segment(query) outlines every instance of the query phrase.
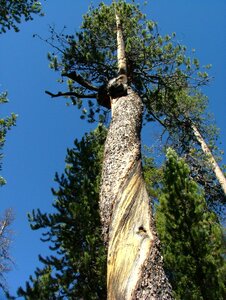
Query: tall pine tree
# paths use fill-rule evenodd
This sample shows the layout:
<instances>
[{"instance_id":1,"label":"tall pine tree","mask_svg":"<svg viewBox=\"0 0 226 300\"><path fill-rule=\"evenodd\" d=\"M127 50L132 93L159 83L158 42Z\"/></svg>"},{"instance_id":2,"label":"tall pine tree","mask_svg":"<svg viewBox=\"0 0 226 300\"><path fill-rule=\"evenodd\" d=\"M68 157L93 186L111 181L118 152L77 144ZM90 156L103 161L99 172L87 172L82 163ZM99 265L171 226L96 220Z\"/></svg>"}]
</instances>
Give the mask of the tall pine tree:
<instances>
[{"instance_id":1,"label":"tall pine tree","mask_svg":"<svg viewBox=\"0 0 226 300\"><path fill-rule=\"evenodd\" d=\"M197 60L190 60L185 55L185 48L174 42L174 35L162 37L158 34L156 23L147 20L136 5L120 0L107 7L102 3L97 9L91 8L85 17L81 29L75 36L56 36L62 49L58 52L59 58L55 54L49 57L53 68L61 72L61 76L68 78L69 91L56 93L46 92L53 97L69 96L74 104L83 109L83 117L87 115L89 120L93 122L95 113L100 113L100 107L112 109L112 118L105 147L99 206L105 243L108 248L107 270L108 299L171 299L171 289L162 267L162 260L159 250L159 241L155 230L150 203L143 177L140 148L140 134L142 126L142 116L148 121L156 120L168 130L168 124L174 116L172 108L179 109L175 97L181 90L191 91L190 87L196 87L209 81L206 73L199 72L199 66ZM89 99L88 103L89 109L84 108L83 98ZM188 116L179 114L177 121Z\"/></svg>"},{"instance_id":2,"label":"tall pine tree","mask_svg":"<svg viewBox=\"0 0 226 300\"><path fill-rule=\"evenodd\" d=\"M167 129L170 121L174 115L172 108L176 110L178 106L175 97L179 92L186 89L190 92L191 88L208 82L208 75L199 71L198 60L186 58L185 48L174 41L174 35L161 37L154 22L148 21L135 4L120 0L107 6L102 3L97 9L91 8L85 16L80 31L74 36L63 36L55 35L60 44L56 48L61 48L60 55L50 55L51 65L54 69L61 72L61 76L68 78L68 85L69 91L55 93L47 92L51 97L69 96L74 104L83 109L82 116L87 116L89 121L93 121L95 113L100 113L99 105L112 110L112 118L107 137L105 147L99 206L101 216L104 240L108 249L107 270L108 299L138 299L157 298L171 299L171 289L162 267L162 260L159 251L159 243L152 217L152 213L141 167L140 138L143 117L148 121L156 120ZM88 103L89 109L85 109L83 99L89 99ZM188 98L184 98L186 104ZM186 116L179 114L181 118Z\"/></svg>"},{"instance_id":3,"label":"tall pine tree","mask_svg":"<svg viewBox=\"0 0 226 300\"><path fill-rule=\"evenodd\" d=\"M174 292L175 299L192 300L221 300L225 299L226 293L225 278L225 262L222 256L223 251L222 246L222 231L215 214L208 210L202 190L198 186L190 176L190 171L188 166L183 159L179 159L175 151L169 148L167 152L167 159L164 171L163 192L160 197L156 215L157 225L158 232L162 243L162 253L164 257L165 267L169 276Z\"/></svg>"},{"instance_id":4,"label":"tall pine tree","mask_svg":"<svg viewBox=\"0 0 226 300\"><path fill-rule=\"evenodd\" d=\"M48 214L40 212L39 210L33 212L29 217L31 224L32 230L44 229L43 241L50 243L50 248L54 253L46 258L40 257L40 261L44 264L44 269L37 269L35 278L30 277L31 285L27 282L25 290L19 289L18 294L26 299L36 299L40 300L53 299L89 299L91 300L106 299L106 255L101 236L101 227L98 206L100 177L101 175L101 164L103 157L103 147L106 136L106 129L103 127L98 127L95 131L85 135L80 142L75 139L75 147L67 151L65 175L59 176L57 173L55 179L59 186L58 190L53 190L53 194L56 198L53 206L56 212Z\"/></svg>"}]
</instances>

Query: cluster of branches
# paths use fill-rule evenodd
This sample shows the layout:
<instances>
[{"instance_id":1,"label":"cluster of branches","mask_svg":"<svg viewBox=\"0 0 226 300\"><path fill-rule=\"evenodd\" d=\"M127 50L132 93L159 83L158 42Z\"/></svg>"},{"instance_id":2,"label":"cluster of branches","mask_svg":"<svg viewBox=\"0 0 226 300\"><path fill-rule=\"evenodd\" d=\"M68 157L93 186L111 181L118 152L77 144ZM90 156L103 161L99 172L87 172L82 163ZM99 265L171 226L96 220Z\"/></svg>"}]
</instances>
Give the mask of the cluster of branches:
<instances>
[{"instance_id":1,"label":"cluster of branches","mask_svg":"<svg viewBox=\"0 0 226 300\"><path fill-rule=\"evenodd\" d=\"M49 91L45 92L53 98L62 97L71 98L72 103L82 110L82 117L93 123L98 115L101 121L111 107L107 87L109 80L117 76L118 68L115 31L115 8L121 17L127 64L128 84L141 96L144 107L144 120L148 122L157 121L162 127L170 143L190 165L190 172L184 161L178 159L174 152L169 154L166 175L163 181L164 190L160 200L159 217L161 221L159 227L162 231L163 249L171 280L177 296L183 294L182 298L193 296L205 299L223 299L225 292L223 277L224 277L221 242L221 232L216 215L209 211L211 204L225 201L224 195L220 193L207 153L203 153L193 129L197 129L209 144L210 148L214 150L215 130L210 129L205 113L206 99L197 88L209 82L208 74L200 68L198 59L186 57L186 48L176 42L175 34L163 36L159 35L157 23L147 20L136 5L120 0L107 7L102 2L98 8L91 8L84 18L80 31L73 36L55 32L54 28L51 29L51 38L47 40L55 49L54 53L49 54L50 66L60 73L62 83L67 79L68 90L55 93ZM52 192L57 199L54 205L57 213L49 214L34 211L29 217L33 229L48 229L43 237L44 241L51 242L51 249L58 254L46 258L40 257L44 265L43 269L37 269L35 278L31 277L31 283L27 283L25 290L21 287L17 294L28 299L36 298L43 299L81 299L104 299L106 294L105 280L106 274L105 262L106 254L101 241L99 216L97 212L100 171L103 144L106 133L104 129L99 129L79 142L75 141L75 149L68 151L66 172L62 177L56 176L56 180L59 184L59 190ZM11 18L2 18L2 32L12 27L17 31L17 24L21 19L14 13ZM21 10L27 21L33 12L40 13L40 7L38 1L30 1L27 10ZM181 255L181 268L173 268L172 264L179 251ZM208 241L211 237L211 245L197 249L194 244L204 240ZM188 291L184 289L183 281L186 276L190 276L191 287ZM211 279L211 296L206 295L204 285ZM207 206L200 188L191 179L192 175L200 185L204 187ZM176 185L172 183L170 175L174 171ZM176 203L177 209L170 210L171 201ZM192 266L186 270L186 261L192 261ZM205 268L211 271L204 276ZM150 171L152 165L145 169ZM189 260L185 256L190 253ZM163 215L165 207L167 214ZM166 245L172 245L169 250ZM197 264L198 259L203 263ZM9 10L12 6L6 6Z\"/></svg>"},{"instance_id":2,"label":"cluster of branches","mask_svg":"<svg viewBox=\"0 0 226 300\"><path fill-rule=\"evenodd\" d=\"M41 11L41 4L39 1L35 0L16 0L18 1L10 0L1 0L0 3L0 33L4 33L8 30L12 29L18 32L19 30L18 24L24 19L26 21L33 20L33 14L42 14Z\"/></svg>"},{"instance_id":3,"label":"cluster of branches","mask_svg":"<svg viewBox=\"0 0 226 300\"><path fill-rule=\"evenodd\" d=\"M97 120L96 114L101 122L106 119L106 115L110 107L110 99L106 88L109 81L117 75L116 37L114 33L115 25L114 11L116 10L122 18L122 29L125 42L125 51L127 63L128 82L142 99L144 106L144 122L156 122L162 127L162 138L166 145L174 147L180 155L184 155L196 174L199 181L206 191L206 197L217 202L216 208L219 203L225 203L225 195L217 181L207 154L201 148L193 129L197 129L212 153L220 160L221 155L216 146L217 134L213 119L207 115L206 110L208 99L200 92L199 87L208 84L210 79L206 71L210 66L201 67L197 58L187 56L185 47L177 42L175 34L160 36L156 23L147 19L136 4L129 4L124 1L119 1L109 6L102 4L97 8L91 7L89 11L84 17L80 31L74 35L68 35L63 32L58 33L51 27L51 38L46 40L56 51L49 53L50 67L60 73L62 84L67 77L68 91L54 93L46 91L51 97L65 97L71 99L72 103L81 109L81 118L86 119L90 122Z\"/></svg>"}]
</instances>

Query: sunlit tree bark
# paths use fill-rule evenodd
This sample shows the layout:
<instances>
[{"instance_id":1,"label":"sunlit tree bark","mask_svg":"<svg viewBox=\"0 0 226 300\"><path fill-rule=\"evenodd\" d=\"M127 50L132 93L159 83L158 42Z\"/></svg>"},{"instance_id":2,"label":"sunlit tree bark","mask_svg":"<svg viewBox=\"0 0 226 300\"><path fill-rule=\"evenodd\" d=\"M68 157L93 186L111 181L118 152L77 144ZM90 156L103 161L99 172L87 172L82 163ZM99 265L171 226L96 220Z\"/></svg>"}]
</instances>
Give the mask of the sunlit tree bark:
<instances>
[{"instance_id":1,"label":"sunlit tree bark","mask_svg":"<svg viewBox=\"0 0 226 300\"><path fill-rule=\"evenodd\" d=\"M142 102L139 96L127 85L126 70L126 61L123 38L119 16L116 14L119 77L110 81L108 86L108 90L111 97L112 118L105 146L102 177L102 184L100 198L100 210L103 227L104 240L108 248L107 273L107 281L108 299L114 300L133 299L172 299L171 294L171 288L165 275L163 268L162 258L159 251L159 241L156 233L152 215L150 200L148 196L143 177L141 159L140 136L142 121Z\"/></svg>"},{"instance_id":2,"label":"sunlit tree bark","mask_svg":"<svg viewBox=\"0 0 226 300\"><path fill-rule=\"evenodd\" d=\"M72 103L81 109L81 117L93 123L98 115L98 119L102 122L111 108L112 118L105 147L102 176L102 184L99 203L105 244L108 250L108 299L171 299L171 288L163 271L162 260L159 250L159 241L156 234L152 216L151 205L143 180L140 149L140 134L142 119L142 114L146 122L157 121L171 134L170 129L165 125L166 121L171 125L175 116L180 120L182 114L174 97L180 92L191 87L196 87L208 81L207 73L197 72L199 66L198 61L187 59L185 55L185 48L172 40L174 35L161 37L154 22L148 21L136 5L121 0L113 3L109 6L100 3L97 9L90 9L89 13L85 16L80 30L75 36L59 35L52 28L52 36L58 41L55 47L57 54L62 47L59 56L54 53L49 56L51 68L61 72L62 76L68 78L68 92L46 93L53 97L71 97ZM180 102L180 106L187 110L191 99L184 98ZM82 99L88 99L88 105ZM198 113L200 116L204 105ZM116 9L116 17L113 16Z\"/></svg>"},{"instance_id":3,"label":"sunlit tree bark","mask_svg":"<svg viewBox=\"0 0 226 300\"><path fill-rule=\"evenodd\" d=\"M191 124L193 132L203 151L206 155L211 166L220 184L225 195L226 195L226 179L223 173L214 157L212 153L202 136L197 127L193 124Z\"/></svg>"}]
</instances>

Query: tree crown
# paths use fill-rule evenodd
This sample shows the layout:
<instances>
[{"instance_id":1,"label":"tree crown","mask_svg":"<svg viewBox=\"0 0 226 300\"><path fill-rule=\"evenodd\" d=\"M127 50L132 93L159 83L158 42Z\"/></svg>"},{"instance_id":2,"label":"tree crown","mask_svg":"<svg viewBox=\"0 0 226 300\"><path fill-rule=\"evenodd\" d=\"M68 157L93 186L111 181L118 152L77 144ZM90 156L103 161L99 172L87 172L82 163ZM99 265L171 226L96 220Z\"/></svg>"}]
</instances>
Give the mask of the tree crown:
<instances>
[{"instance_id":1,"label":"tree crown","mask_svg":"<svg viewBox=\"0 0 226 300\"><path fill-rule=\"evenodd\" d=\"M81 108L83 104L81 99L86 98L102 98L100 104L106 107L103 91L110 79L116 77L118 72L117 63L117 53L116 32L115 11L120 16L125 48L127 65L128 79L129 84L138 92L142 99L145 106L145 111L144 115L147 121L155 120L166 116L170 107L175 104L175 94L185 88L192 94L190 87L195 87L207 83L209 79L206 72L200 72L199 61L195 58L192 59L186 56L186 48L176 41L175 34L163 36L159 34L157 25L154 21L147 20L146 16L141 12L138 5L121 0L116 3L115 2L108 6L101 2L97 8L91 6L88 12L83 18L83 22L79 31L74 35L57 34L52 28L52 35L59 44L55 44L56 53L49 54L50 64L51 68L61 72L61 75L68 78L68 82L69 93L50 94L53 96L71 96L74 104ZM89 121L93 121L95 113L100 111L98 107L95 109L93 100L89 100L89 110L83 110L83 117L87 116Z\"/></svg>"}]
</instances>

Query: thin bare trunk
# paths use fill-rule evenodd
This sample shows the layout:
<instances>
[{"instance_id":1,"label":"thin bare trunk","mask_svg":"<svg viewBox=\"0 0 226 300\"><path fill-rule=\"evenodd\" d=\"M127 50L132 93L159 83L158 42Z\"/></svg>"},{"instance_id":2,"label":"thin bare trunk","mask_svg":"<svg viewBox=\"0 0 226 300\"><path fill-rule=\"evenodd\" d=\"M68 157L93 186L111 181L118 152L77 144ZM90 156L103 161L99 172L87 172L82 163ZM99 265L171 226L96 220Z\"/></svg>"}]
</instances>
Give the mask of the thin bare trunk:
<instances>
[{"instance_id":1,"label":"thin bare trunk","mask_svg":"<svg viewBox=\"0 0 226 300\"><path fill-rule=\"evenodd\" d=\"M192 125L192 129L197 140L200 144L203 151L205 153L212 168L225 194L226 196L226 179L223 173L215 159L211 151L207 145L205 141L197 128L193 123Z\"/></svg>"},{"instance_id":2,"label":"thin bare trunk","mask_svg":"<svg viewBox=\"0 0 226 300\"><path fill-rule=\"evenodd\" d=\"M119 77L110 81L108 87L111 98L112 112L112 118L105 145L100 198L100 211L103 228L103 233L105 242L108 249L107 272L107 286L108 300L159 299L172 299L171 292L171 287L165 274L163 268L162 258L159 251L159 241L157 237L152 215L150 200L145 185L143 177L141 159L140 135L142 123L142 102L140 98L131 88L127 87L126 74L126 63L124 45L121 27L119 18L116 14L117 32Z\"/></svg>"},{"instance_id":3,"label":"thin bare trunk","mask_svg":"<svg viewBox=\"0 0 226 300\"><path fill-rule=\"evenodd\" d=\"M125 47L122 30L122 27L120 19L117 13L117 11L115 15L116 21L117 41L117 49L118 67L118 71L119 75L123 74L127 76L127 68L125 51Z\"/></svg>"}]
</instances>

